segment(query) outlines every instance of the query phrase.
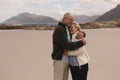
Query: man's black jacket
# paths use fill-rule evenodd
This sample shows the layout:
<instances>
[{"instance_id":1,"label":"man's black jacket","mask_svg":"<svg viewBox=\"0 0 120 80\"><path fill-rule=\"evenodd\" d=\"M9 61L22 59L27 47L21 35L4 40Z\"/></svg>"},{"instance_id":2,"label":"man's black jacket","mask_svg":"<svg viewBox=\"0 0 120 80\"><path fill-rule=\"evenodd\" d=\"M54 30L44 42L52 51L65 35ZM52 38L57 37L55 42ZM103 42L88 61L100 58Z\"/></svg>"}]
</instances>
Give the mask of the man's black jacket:
<instances>
[{"instance_id":1,"label":"man's black jacket","mask_svg":"<svg viewBox=\"0 0 120 80\"><path fill-rule=\"evenodd\" d=\"M58 25L53 34L53 48L52 59L57 60L61 60L64 52L64 50L68 50L72 51L77 49L83 46L83 42L82 41L74 42L69 42L67 38L67 34L65 26L63 23L59 22ZM72 36L71 37L72 39Z\"/></svg>"}]
</instances>

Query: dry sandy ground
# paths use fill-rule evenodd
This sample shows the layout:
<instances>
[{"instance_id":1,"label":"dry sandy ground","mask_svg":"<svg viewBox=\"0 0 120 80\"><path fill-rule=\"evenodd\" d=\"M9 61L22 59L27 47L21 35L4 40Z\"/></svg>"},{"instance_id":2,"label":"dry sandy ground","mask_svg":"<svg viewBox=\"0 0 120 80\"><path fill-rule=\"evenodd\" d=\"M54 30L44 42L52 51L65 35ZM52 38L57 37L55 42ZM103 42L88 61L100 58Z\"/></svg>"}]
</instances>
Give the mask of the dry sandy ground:
<instances>
[{"instance_id":1,"label":"dry sandy ground","mask_svg":"<svg viewBox=\"0 0 120 80\"><path fill-rule=\"evenodd\" d=\"M53 80L53 69L51 57L52 47L52 35L53 31L33 31L17 30L13 30L11 31L0 31L0 80ZM102 29L98 30L85 30L85 31L87 34L86 41L87 39L87 46L89 54L91 59L89 65L90 63L90 68L89 73L88 80L120 80L120 75L119 77L120 71L120 62L119 64L120 58L120 29ZM70 79L68 80L71 80L71 76Z\"/></svg>"}]
</instances>

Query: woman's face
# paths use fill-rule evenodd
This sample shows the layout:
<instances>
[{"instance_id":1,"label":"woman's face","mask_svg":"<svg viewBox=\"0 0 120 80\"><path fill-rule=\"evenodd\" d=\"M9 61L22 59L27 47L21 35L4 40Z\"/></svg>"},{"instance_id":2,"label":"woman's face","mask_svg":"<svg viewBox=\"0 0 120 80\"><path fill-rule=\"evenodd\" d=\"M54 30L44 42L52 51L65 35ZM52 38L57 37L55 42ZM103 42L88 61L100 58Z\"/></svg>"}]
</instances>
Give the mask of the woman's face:
<instances>
[{"instance_id":1,"label":"woman's face","mask_svg":"<svg viewBox=\"0 0 120 80\"><path fill-rule=\"evenodd\" d=\"M71 34L73 34L78 31L78 27L77 29L74 24L73 24L71 28L70 29Z\"/></svg>"}]
</instances>

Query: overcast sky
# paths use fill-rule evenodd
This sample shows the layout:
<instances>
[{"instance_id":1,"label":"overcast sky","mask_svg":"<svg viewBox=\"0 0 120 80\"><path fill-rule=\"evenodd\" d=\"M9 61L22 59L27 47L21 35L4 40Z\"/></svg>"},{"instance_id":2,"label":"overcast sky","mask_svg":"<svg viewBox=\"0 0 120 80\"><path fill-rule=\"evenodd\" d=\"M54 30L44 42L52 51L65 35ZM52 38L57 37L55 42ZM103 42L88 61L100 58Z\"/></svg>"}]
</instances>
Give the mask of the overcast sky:
<instances>
[{"instance_id":1,"label":"overcast sky","mask_svg":"<svg viewBox=\"0 0 120 80\"><path fill-rule=\"evenodd\" d=\"M5 20L12 16L15 16L20 13L24 12L35 13L33 14L44 15L49 16L54 18L59 19L62 17L65 12L70 12L77 15L91 15L89 16L93 15L102 14L107 11L113 8L118 4L120 3L120 0L0 0L0 22L1 22Z\"/></svg>"}]
</instances>

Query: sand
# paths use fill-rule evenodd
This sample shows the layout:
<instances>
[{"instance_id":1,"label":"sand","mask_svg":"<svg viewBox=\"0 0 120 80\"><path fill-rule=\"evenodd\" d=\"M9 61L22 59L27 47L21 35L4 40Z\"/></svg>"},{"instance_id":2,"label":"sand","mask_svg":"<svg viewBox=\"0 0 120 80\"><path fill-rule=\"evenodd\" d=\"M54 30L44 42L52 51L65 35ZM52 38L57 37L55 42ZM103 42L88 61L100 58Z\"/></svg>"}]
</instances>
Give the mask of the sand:
<instances>
[{"instance_id":1,"label":"sand","mask_svg":"<svg viewBox=\"0 0 120 80\"><path fill-rule=\"evenodd\" d=\"M53 80L53 68L51 56L52 48L52 35L53 31L47 31L23 30L12 30L8 31L6 30L2 30L4 31L0 31L0 80ZM87 34L86 41L87 39L87 47L90 58L89 67L89 73L88 80L120 80L120 75L119 77L120 71L120 62L119 64L120 58L120 29L101 29L97 30L84 30ZM71 80L71 75L69 79L70 80Z\"/></svg>"}]
</instances>

